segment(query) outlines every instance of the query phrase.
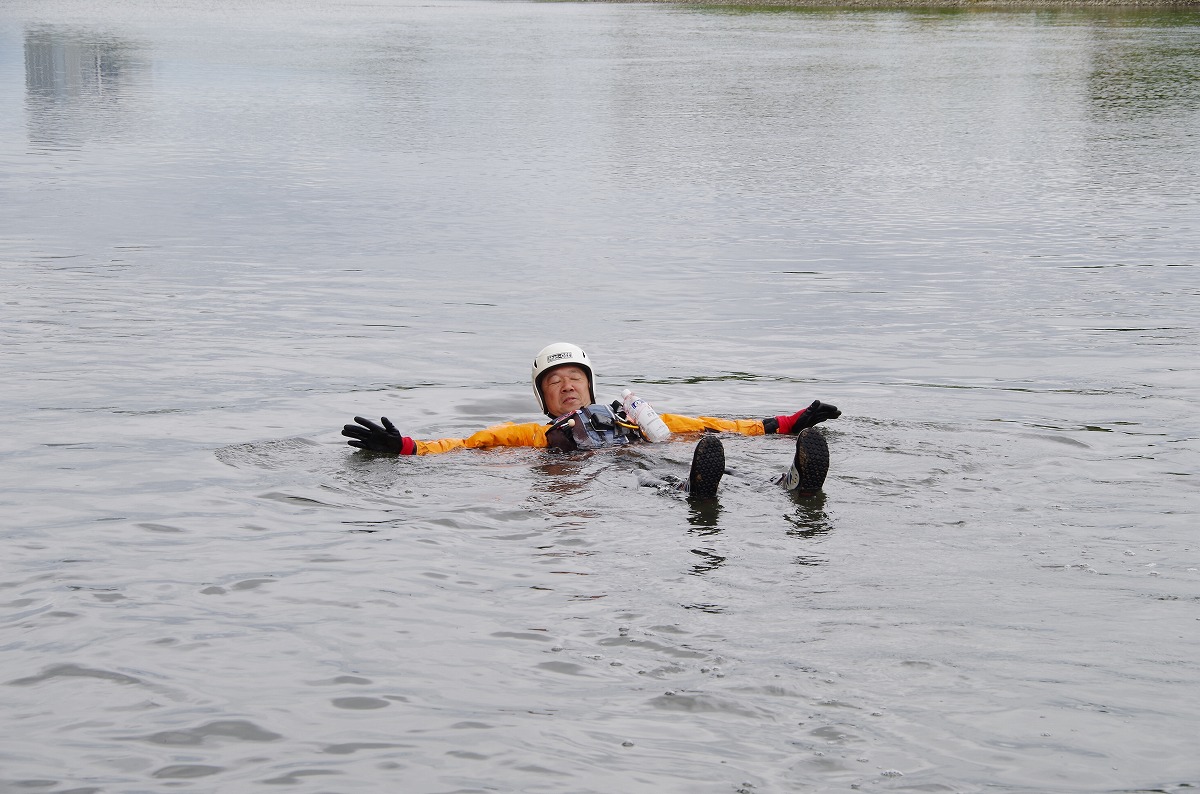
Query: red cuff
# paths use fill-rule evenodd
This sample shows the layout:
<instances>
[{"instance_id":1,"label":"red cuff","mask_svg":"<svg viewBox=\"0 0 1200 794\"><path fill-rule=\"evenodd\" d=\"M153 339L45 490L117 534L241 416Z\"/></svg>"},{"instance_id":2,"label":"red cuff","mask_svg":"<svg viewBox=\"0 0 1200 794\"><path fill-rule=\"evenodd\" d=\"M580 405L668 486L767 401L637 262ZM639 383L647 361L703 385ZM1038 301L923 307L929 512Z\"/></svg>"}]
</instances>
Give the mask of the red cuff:
<instances>
[{"instance_id":1,"label":"red cuff","mask_svg":"<svg viewBox=\"0 0 1200 794\"><path fill-rule=\"evenodd\" d=\"M791 415L780 416L774 417L778 423L778 428L776 432L782 434L791 434L796 424L802 416L806 413L807 409L803 409Z\"/></svg>"}]
</instances>

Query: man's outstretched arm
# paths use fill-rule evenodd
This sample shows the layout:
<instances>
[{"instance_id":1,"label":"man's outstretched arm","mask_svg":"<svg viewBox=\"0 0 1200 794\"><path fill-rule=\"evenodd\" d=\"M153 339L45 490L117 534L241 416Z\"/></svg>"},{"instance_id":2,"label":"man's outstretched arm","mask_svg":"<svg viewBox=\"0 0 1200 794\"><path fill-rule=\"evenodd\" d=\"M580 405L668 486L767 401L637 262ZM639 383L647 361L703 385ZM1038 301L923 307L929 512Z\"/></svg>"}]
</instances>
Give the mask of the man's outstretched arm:
<instances>
[{"instance_id":1,"label":"man's outstretched arm","mask_svg":"<svg viewBox=\"0 0 1200 794\"><path fill-rule=\"evenodd\" d=\"M355 417L356 424L343 426L342 435L349 438L348 444L361 450L398 455L416 455L437 454L460 448L471 448L480 449L498 446L521 447L546 447L546 426L538 423L513 424L507 423L491 427L477 432L466 438L447 438L428 441L418 440L402 435L386 417L381 417L382 426L362 417Z\"/></svg>"},{"instance_id":2,"label":"man's outstretched arm","mask_svg":"<svg viewBox=\"0 0 1200 794\"><path fill-rule=\"evenodd\" d=\"M837 418L842 414L835 406L816 400L808 407L790 415L775 416L760 420L756 419L725 419L714 417L691 417L665 413L660 415L672 433L702 432L707 430L737 433L750 436L768 434L797 434L802 430L827 420Z\"/></svg>"}]
</instances>

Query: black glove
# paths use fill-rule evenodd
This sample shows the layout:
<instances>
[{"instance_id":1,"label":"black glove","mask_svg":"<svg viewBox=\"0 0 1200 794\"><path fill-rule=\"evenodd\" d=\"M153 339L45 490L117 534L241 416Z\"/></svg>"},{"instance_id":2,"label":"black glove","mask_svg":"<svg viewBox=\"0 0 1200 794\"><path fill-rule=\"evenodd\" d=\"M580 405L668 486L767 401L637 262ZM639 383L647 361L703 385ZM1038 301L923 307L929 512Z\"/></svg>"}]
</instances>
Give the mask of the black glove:
<instances>
[{"instance_id":1,"label":"black glove","mask_svg":"<svg viewBox=\"0 0 1200 794\"><path fill-rule=\"evenodd\" d=\"M836 406L816 400L810 406L791 415L786 415L767 418L763 421L765 433L795 434L826 420L840 417L841 412Z\"/></svg>"},{"instance_id":2,"label":"black glove","mask_svg":"<svg viewBox=\"0 0 1200 794\"><path fill-rule=\"evenodd\" d=\"M381 417L382 427L365 418L356 416L355 421L357 425L346 424L341 434L351 439L347 442L350 446L369 451L403 455L416 455L416 443L412 438L401 435L400 433L387 417Z\"/></svg>"}]
</instances>

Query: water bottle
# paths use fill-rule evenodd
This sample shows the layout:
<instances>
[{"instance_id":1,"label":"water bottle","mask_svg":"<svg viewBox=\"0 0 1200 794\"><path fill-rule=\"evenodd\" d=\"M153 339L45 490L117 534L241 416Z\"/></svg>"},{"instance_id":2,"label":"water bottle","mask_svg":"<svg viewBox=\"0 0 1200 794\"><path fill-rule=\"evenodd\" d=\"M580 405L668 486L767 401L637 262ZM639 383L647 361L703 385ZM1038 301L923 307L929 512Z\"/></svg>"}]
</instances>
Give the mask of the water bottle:
<instances>
[{"instance_id":1,"label":"water bottle","mask_svg":"<svg viewBox=\"0 0 1200 794\"><path fill-rule=\"evenodd\" d=\"M667 440L671 434L669 429L650 404L634 395L631 390L625 389L622 393L622 403L627 417L637 424L640 430L647 440L653 443L657 443Z\"/></svg>"}]
</instances>

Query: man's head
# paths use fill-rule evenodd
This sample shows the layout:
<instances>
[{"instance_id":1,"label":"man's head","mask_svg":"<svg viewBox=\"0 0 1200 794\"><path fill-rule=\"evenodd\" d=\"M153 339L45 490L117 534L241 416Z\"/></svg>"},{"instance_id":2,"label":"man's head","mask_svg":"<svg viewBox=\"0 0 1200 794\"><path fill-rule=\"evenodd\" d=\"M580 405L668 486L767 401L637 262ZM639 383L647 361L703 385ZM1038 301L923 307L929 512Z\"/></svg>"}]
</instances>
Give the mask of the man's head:
<instances>
[{"instance_id":1,"label":"man's head","mask_svg":"<svg viewBox=\"0 0 1200 794\"><path fill-rule=\"evenodd\" d=\"M544 348L535 356L531 376L534 393L543 411L552 419L594 402L594 379L592 367L585 352L577 346L569 343L555 343Z\"/></svg>"}]
</instances>

